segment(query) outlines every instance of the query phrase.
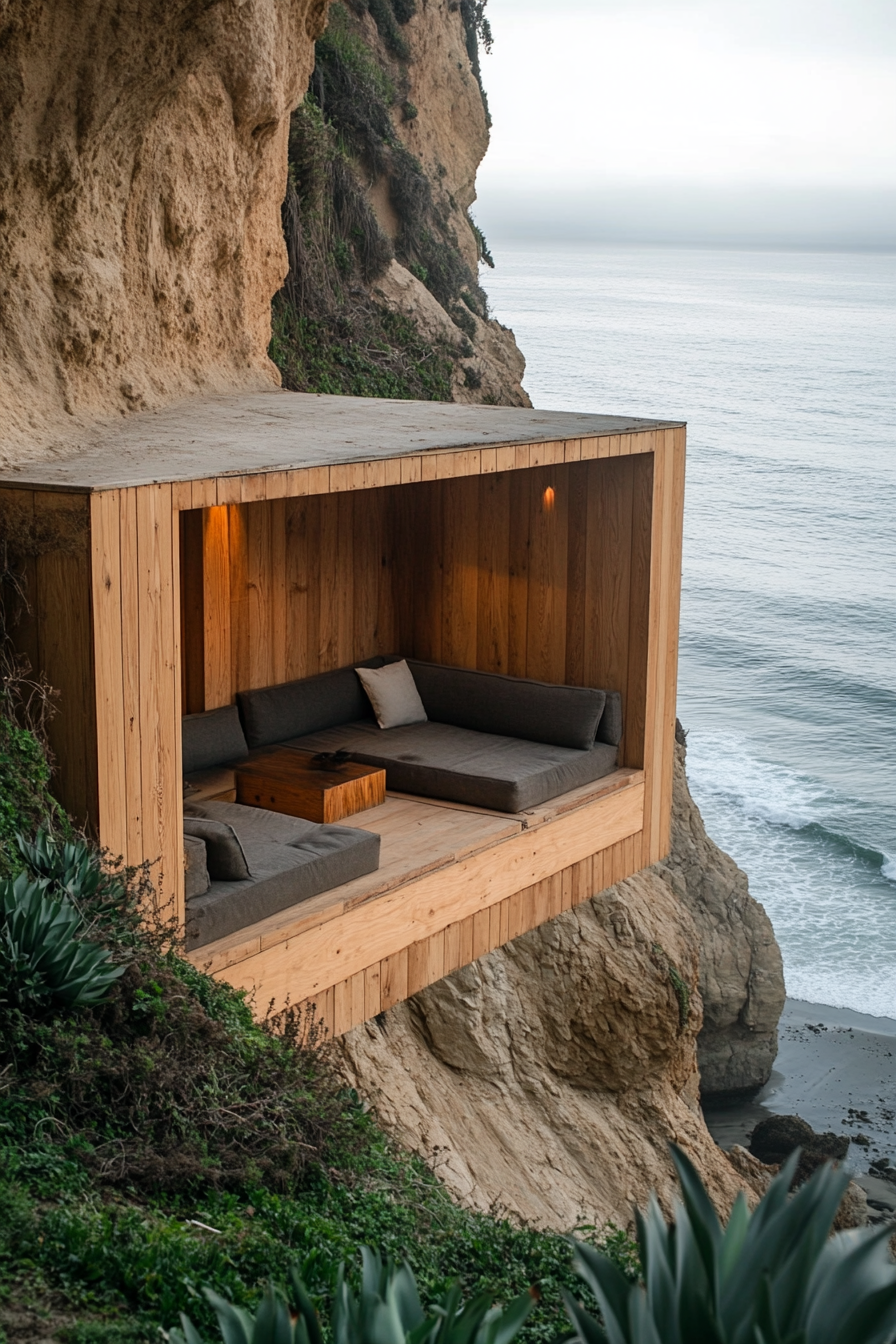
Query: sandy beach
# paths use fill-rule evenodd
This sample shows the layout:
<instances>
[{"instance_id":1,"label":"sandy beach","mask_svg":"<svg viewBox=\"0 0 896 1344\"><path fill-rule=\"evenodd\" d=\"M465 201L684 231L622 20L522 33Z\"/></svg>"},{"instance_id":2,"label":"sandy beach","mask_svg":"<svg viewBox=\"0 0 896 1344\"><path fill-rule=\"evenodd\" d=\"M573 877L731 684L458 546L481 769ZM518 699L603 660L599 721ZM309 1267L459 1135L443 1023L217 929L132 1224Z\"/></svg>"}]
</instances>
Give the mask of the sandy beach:
<instances>
[{"instance_id":1,"label":"sandy beach","mask_svg":"<svg viewBox=\"0 0 896 1344\"><path fill-rule=\"evenodd\" d=\"M849 1135L851 1142L846 1165L868 1194L871 1205L896 1210L896 1184L869 1174L869 1164L885 1157L896 1167L896 1021L788 998L779 1026L779 1052L769 1083L751 1099L709 1104L704 1109L707 1125L719 1145L726 1149L737 1143L748 1146L750 1132L760 1120L774 1114L798 1114L817 1131Z\"/></svg>"}]
</instances>

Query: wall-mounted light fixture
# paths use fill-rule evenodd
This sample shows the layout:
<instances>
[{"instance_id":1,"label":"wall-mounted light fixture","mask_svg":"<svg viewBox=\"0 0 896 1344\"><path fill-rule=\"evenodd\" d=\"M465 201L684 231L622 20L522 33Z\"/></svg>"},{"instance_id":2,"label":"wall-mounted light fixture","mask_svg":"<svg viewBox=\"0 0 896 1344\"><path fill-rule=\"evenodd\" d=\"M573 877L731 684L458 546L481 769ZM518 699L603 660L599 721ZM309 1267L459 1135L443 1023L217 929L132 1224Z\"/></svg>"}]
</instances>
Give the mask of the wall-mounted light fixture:
<instances>
[{"instance_id":1,"label":"wall-mounted light fixture","mask_svg":"<svg viewBox=\"0 0 896 1344\"><path fill-rule=\"evenodd\" d=\"M543 493L543 509L545 513L550 513L553 511L555 502L555 492L553 487L547 486Z\"/></svg>"}]
</instances>

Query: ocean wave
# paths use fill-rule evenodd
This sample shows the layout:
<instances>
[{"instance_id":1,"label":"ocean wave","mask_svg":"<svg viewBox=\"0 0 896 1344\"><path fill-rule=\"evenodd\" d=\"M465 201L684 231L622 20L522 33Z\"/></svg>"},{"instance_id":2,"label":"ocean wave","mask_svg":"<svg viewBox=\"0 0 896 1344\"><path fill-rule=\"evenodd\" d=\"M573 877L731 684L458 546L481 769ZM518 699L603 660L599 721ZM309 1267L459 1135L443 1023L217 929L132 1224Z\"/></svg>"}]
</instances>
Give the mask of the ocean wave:
<instances>
[{"instance_id":1,"label":"ocean wave","mask_svg":"<svg viewBox=\"0 0 896 1344\"><path fill-rule=\"evenodd\" d=\"M734 807L744 820L788 829L814 839L843 858L861 863L891 882L896 882L896 861L884 852L846 833L833 822L833 816L852 810L856 805L854 801L841 798L821 782L755 756L748 751L744 740L732 734L692 734L689 738L688 774L697 799L716 798Z\"/></svg>"}]
</instances>

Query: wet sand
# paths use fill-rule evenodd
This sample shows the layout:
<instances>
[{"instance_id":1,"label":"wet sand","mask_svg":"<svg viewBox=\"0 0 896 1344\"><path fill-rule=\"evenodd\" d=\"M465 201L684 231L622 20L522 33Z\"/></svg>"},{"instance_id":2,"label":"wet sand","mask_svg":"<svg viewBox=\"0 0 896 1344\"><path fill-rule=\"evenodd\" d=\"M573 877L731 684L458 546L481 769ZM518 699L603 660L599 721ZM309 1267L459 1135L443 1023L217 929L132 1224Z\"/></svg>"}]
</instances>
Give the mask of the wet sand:
<instances>
[{"instance_id":1,"label":"wet sand","mask_svg":"<svg viewBox=\"0 0 896 1344\"><path fill-rule=\"evenodd\" d=\"M787 999L779 1029L779 1053L769 1082L751 1099L705 1105L704 1113L709 1130L723 1149L738 1143L748 1147L750 1132L759 1121L773 1114L797 1114L819 1132L829 1131L850 1136L851 1142L846 1164L874 1202L896 1210L896 1184L868 1174L870 1162L887 1157L896 1168L896 1020L869 1016L842 1009Z\"/></svg>"}]
</instances>

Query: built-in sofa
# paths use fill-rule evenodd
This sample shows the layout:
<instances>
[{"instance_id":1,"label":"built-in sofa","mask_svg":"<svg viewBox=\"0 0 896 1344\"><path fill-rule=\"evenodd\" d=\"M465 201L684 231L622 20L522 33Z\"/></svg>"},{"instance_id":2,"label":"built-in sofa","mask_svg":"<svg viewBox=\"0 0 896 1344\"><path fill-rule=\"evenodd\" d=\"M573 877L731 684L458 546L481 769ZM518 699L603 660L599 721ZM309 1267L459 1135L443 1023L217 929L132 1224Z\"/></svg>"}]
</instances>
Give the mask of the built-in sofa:
<instances>
[{"instance_id":1,"label":"built-in sofa","mask_svg":"<svg viewBox=\"0 0 896 1344\"><path fill-rule=\"evenodd\" d=\"M218 766L235 766L258 751L281 745L313 753L347 750L355 761L385 769L388 790L516 814L613 772L622 731L622 702L618 692L558 685L407 659L427 720L381 730L354 667L380 668L397 659L380 657L312 677L237 694L237 705L184 718L185 829L201 833L203 820L230 827L244 850L248 877L204 878L200 854L194 883L187 855L187 946L198 947L277 911L377 868L380 837L354 827L321 825L234 803L189 800L189 786Z\"/></svg>"}]
</instances>

